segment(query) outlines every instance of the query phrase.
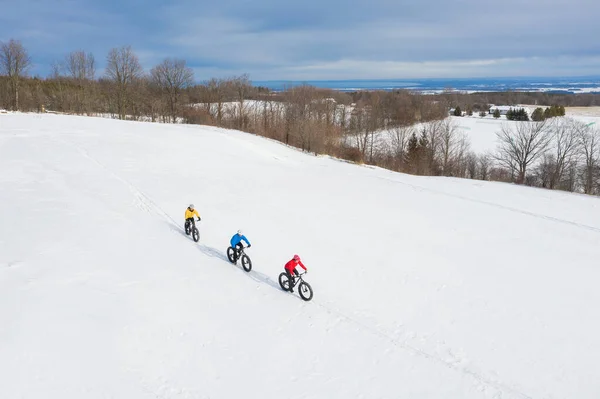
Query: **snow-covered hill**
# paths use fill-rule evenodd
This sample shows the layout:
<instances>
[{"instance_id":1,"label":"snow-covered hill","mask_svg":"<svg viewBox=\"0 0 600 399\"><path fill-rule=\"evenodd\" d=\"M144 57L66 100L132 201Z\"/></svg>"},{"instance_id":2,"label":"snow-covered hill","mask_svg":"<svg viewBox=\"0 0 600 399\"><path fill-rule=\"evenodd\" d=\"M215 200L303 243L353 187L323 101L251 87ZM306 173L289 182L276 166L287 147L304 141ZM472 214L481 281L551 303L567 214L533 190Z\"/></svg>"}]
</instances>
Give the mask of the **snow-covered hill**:
<instances>
[{"instance_id":1,"label":"snow-covered hill","mask_svg":"<svg viewBox=\"0 0 600 399\"><path fill-rule=\"evenodd\" d=\"M600 289L600 203L597 198L494 183L410 176L309 155L249 134L206 127L125 122L105 119L48 115L0 114L0 394L2 398L365 398L600 398L597 360L600 356ZM298 252L310 270L307 278L316 292L311 303L280 290L276 281L284 263ZM249 274L225 260L228 239L241 227L253 244L249 251L255 269ZM193 201L202 215L200 243L196 244L182 232L184 208Z\"/></svg>"}]
</instances>

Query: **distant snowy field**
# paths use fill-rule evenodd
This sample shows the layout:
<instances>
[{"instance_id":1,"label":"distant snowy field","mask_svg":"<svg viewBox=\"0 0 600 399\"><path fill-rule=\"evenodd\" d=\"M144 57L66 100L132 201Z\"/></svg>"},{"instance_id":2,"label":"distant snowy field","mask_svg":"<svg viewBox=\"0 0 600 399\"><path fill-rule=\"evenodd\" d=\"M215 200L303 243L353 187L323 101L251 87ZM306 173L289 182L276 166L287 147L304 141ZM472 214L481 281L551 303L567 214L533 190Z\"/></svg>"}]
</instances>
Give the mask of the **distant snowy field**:
<instances>
[{"instance_id":1,"label":"distant snowy field","mask_svg":"<svg viewBox=\"0 0 600 399\"><path fill-rule=\"evenodd\" d=\"M459 130L465 133L469 139L471 144L471 150L478 154L495 151L497 144L497 138L496 133L501 131L503 125L510 126L518 122L509 121L503 116L497 120L493 116L488 115L484 118L479 117L476 112L473 116L451 117L451 118L457 126ZM597 110L592 108L587 109L583 108L566 108L566 116L600 128L600 106ZM534 111L535 107L531 106L521 106L528 111L529 115ZM517 105L515 108L521 107Z\"/></svg>"},{"instance_id":2,"label":"distant snowy field","mask_svg":"<svg viewBox=\"0 0 600 399\"><path fill-rule=\"evenodd\" d=\"M449 118L456 127L458 132L464 133L468 139L470 144L470 150L479 155L487 153L492 153L496 150L498 142L496 133L500 132L504 126L509 127L519 122L509 121L504 115L497 119L491 115L487 115L482 118L476 112L471 116L458 117L452 116ZM585 123L600 129L600 107L592 107L588 108L583 107L579 108L566 108L566 116ZM387 131L383 131L377 134L376 142L389 142L389 135ZM536 107L529 106L515 106L515 108L525 108L530 115ZM418 134L419 123L415 126Z\"/></svg>"},{"instance_id":3,"label":"distant snowy field","mask_svg":"<svg viewBox=\"0 0 600 399\"><path fill-rule=\"evenodd\" d=\"M600 354L600 289L600 203L598 198L491 182L410 176L306 154L265 139L240 132L197 126L156 124L81 117L7 113L0 116L0 397L30 399L137 398L491 398L597 399L600 395L597 365ZM316 292L312 303L280 290L276 281L283 264L297 252L309 267L307 278ZM254 245L248 251L255 265L249 275L224 258L230 236L241 227ZM194 243L182 231L184 208L194 201L202 217L200 243Z\"/></svg>"}]
</instances>

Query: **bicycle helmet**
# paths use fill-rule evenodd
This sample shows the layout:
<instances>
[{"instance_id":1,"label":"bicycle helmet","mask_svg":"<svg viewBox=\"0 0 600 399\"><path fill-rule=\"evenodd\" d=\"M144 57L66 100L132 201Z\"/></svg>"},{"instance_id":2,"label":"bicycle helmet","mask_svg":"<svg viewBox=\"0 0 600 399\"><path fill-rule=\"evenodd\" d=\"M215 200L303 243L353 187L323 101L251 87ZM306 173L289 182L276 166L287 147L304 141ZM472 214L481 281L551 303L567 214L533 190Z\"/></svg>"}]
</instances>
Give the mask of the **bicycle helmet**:
<instances>
[{"instance_id":1,"label":"bicycle helmet","mask_svg":"<svg viewBox=\"0 0 600 399\"><path fill-rule=\"evenodd\" d=\"M297 261L301 260L300 259L300 258L297 254L295 255L294 255L293 259Z\"/></svg>"},{"instance_id":2,"label":"bicycle helmet","mask_svg":"<svg viewBox=\"0 0 600 399\"><path fill-rule=\"evenodd\" d=\"M241 236L242 234L243 236L243 233L241 229L237 231L237 234Z\"/></svg>"},{"instance_id":3,"label":"bicycle helmet","mask_svg":"<svg viewBox=\"0 0 600 399\"><path fill-rule=\"evenodd\" d=\"M194 204L190 204L189 207L190 209L194 209Z\"/></svg>"}]
</instances>

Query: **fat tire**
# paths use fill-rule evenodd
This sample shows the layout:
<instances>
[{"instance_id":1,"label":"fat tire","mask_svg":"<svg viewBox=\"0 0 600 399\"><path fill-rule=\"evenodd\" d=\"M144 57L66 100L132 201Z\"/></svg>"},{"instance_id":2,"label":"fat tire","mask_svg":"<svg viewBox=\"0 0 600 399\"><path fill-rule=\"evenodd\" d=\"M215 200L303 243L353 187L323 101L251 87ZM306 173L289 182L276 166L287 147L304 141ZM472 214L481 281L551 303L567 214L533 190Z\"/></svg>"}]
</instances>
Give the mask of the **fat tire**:
<instances>
[{"instance_id":1,"label":"fat tire","mask_svg":"<svg viewBox=\"0 0 600 399\"><path fill-rule=\"evenodd\" d=\"M302 281L298 286L298 291L301 298L305 301L310 301L313 297L313 291L311 285L306 282ZM305 291L305 288L307 292L303 292Z\"/></svg>"},{"instance_id":2,"label":"fat tire","mask_svg":"<svg viewBox=\"0 0 600 399\"><path fill-rule=\"evenodd\" d=\"M235 251L232 247L228 247L226 253L227 251L227 256L229 261L233 264L235 264L237 260L235 256Z\"/></svg>"},{"instance_id":3,"label":"fat tire","mask_svg":"<svg viewBox=\"0 0 600 399\"><path fill-rule=\"evenodd\" d=\"M290 282L286 272L282 272L279 276L278 280L279 282L280 287L285 291L290 291ZM287 281L287 289L285 285L285 284Z\"/></svg>"},{"instance_id":4,"label":"fat tire","mask_svg":"<svg viewBox=\"0 0 600 399\"><path fill-rule=\"evenodd\" d=\"M192 237L195 242L198 242L199 238L199 232L197 228L195 227L193 227L192 230Z\"/></svg>"},{"instance_id":5,"label":"fat tire","mask_svg":"<svg viewBox=\"0 0 600 399\"><path fill-rule=\"evenodd\" d=\"M190 235L190 231L189 222L186 222L185 225L185 231L186 235Z\"/></svg>"},{"instance_id":6,"label":"fat tire","mask_svg":"<svg viewBox=\"0 0 600 399\"><path fill-rule=\"evenodd\" d=\"M249 257L250 256L248 256L244 254L241 258L241 261L243 269L247 272L250 272L252 269L252 263Z\"/></svg>"}]
</instances>

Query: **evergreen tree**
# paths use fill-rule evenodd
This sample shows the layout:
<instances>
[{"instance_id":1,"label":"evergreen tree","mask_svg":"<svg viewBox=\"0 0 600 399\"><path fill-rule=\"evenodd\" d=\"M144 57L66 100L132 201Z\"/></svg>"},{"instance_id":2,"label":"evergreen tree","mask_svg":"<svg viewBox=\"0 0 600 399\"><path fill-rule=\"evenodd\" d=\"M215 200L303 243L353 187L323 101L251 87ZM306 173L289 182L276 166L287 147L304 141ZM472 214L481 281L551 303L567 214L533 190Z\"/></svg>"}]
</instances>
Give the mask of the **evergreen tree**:
<instances>
[{"instance_id":1,"label":"evergreen tree","mask_svg":"<svg viewBox=\"0 0 600 399\"><path fill-rule=\"evenodd\" d=\"M537 121L537 122L545 120L544 111L541 107L537 107L532 114L531 118L533 121Z\"/></svg>"},{"instance_id":2,"label":"evergreen tree","mask_svg":"<svg viewBox=\"0 0 600 399\"><path fill-rule=\"evenodd\" d=\"M507 112L507 116L506 114L508 120L519 121L529 121L529 117L526 110L523 108L513 110L512 108Z\"/></svg>"},{"instance_id":3,"label":"evergreen tree","mask_svg":"<svg viewBox=\"0 0 600 399\"><path fill-rule=\"evenodd\" d=\"M409 155L416 152L417 151L419 146L419 142L415 132L413 132L409 140L408 145L408 150L407 152Z\"/></svg>"},{"instance_id":4,"label":"evergreen tree","mask_svg":"<svg viewBox=\"0 0 600 399\"><path fill-rule=\"evenodd\" d=\"M510 109L509 109L506 115L506 118L509 120L514 120L515 116L514 118L514 112L512 108Z\"/></svg>"},{"instance_id":5,"label":"evergreen tree","mask_svg":"<svg viewBox=\"0 0 600 399\"><path fill-rule=\"evenodd\" d=\"M499 109L495 109L493 115L493 117L497 119L501 117L501 113L500 113Z\"/></svg>"},{"instance_id":6,"label":"evergreen tree","mask_svg":"<svg viewBox=\"0 0 600 399\"><path fill-rule=\"evenodd\" d=\"M460 107L458 106L457 106L454 111L454 116L462 116L462 111Z\"/></svg>"},{"instance_id":7,"label":"evergreen tree","mask_svg":"<svg viewBox=\"0 0 600 399\"><path fill-rule=\"evenodd\" d=\"M419 162L419 141L414 131L408 141L408 147L406 153L406 162L409 167L408 173L416 173L417 166Z\"/></svg>"},{"instance_id":8,"label":"evergreen tree","mask_svg":"<svg viewBox=\"0 0 600 399\"><path fill-rule=\"evenodd\" d=\"M524 108L518 109L515 115L515 119L519 121L529 121L529 116L527 112Z\"/></svg>"},{"instance_id":9,"label":"evergreen tree","mask_svg":"<svg viewBox=\"0 0 600 399\"><path fill-rule=\"evenodd\" d=\"M485 117L487 113L486 114L485 110L481 110L479 114L480 117L483 118Z\"/></svg>"}]
</instances>

